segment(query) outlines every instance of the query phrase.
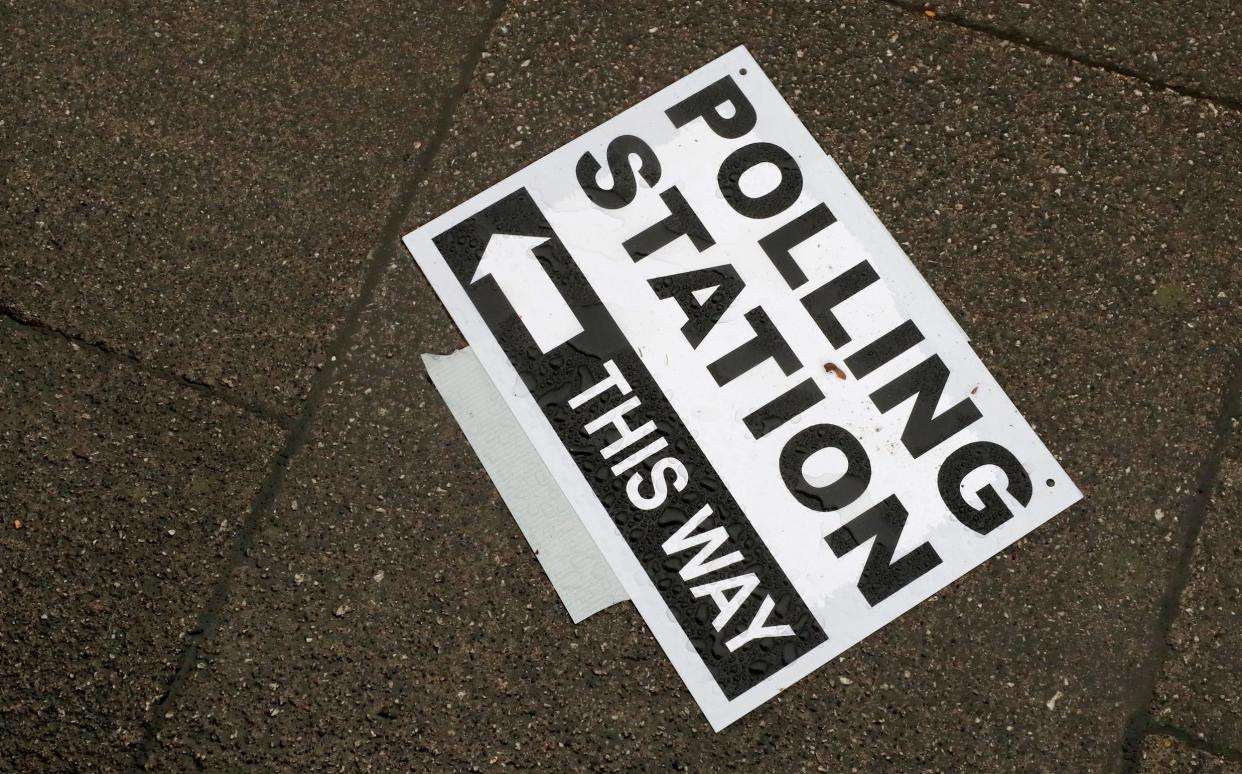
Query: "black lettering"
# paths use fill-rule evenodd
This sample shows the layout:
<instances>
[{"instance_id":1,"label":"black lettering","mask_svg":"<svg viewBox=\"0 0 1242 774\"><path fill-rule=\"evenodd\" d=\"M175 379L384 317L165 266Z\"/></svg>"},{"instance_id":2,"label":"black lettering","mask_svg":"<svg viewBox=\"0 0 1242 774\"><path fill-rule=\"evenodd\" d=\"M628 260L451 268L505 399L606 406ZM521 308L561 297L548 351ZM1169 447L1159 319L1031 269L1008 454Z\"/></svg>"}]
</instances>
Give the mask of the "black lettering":
<instances>
[{"instance_id":1,"label":"black lettering","mask_svg":"<svg viewBox=\"0 0 1242 774\"><path fill-rule=\"evenodd\" d=\"M825 641L827 635L758 534L653 375L609 311L526 188L518 189L434 237L434 242L465 293L482 312L492 334L532 395L540 396L539 409L596 497L607 505L608 515L634 556L636 565L667 605L671 625L681 627L691 648L686 658L697 659L727 700L735 699ZM503 316L489 315L479 289L486 283L472 281L488 244L496 233L537 236L546 241L536 256L550 280L584 326L581 333L547 353L535 346L522 322L509 311ZM671 558L664 545L698 508L711 504L711 524L685 529L684 537L694 541L719 526L729 536L726 543L703 559L742 552L743 560L713 576L753 579L753 591L721 630L715 627L720 606L714 577L694 587L680 573L694 548ZM657 479L669 485L665 497L655 489ZM642 403L632 409L621 406L636 396ZM657 429L648 433L642 428L653 418ZM665 250L692 253L687 244ZM648 455L653 443L668 450ZM683 475L673 459L686 468Z\"/></svg>"},{"instance_id":2,"label":"black lettering","mask_svg":"<svg viewBox=\"0 0 1242 774\"><path fill-rule=\"evenodd\" d=\"M754 337L709 365L708 370L720 386L724 385L769 359L774 359L786 375L792 375L800 366L800 362L762 307L757 306L746 313L745 317L755 333Z\"/></svg>"},{"instance_id":3,"label":"black lettering","mask_svg":"<svg viewBox=\"0 0 1242 774\"><path fill-rule=\"evenodd\" d=\"M803 429L789 439L782 450L779 460L779 469L786 487L797 500L810 509L822 512L830 512L846 507L863 494L869 484L872 470L869 458L861 443L845 429L831 424L817 424ZM818 452L831 447L845 454L847 469L837 480L824 486L816 486L807 481L803 472L803 467L808 458Z\"/></svg>"},{"instance_id":4,"label":"black lettering","mask_svg":"<svg viewBox=\"0 0 1242 774\"><path fill-rule=\"evenodd\" d=\"M816 404L825 397L813 379L807 379L788 390L784 393L745 417L744 423L756 439L761 438Z\"/></svg>"},{"instance_id":5,"label":"black lettering","mask_svg":"<svg viewBox=\"0 0 1242 774\"><path fill-rule=\"evenodd\" d=\"M791 250L833 224L836 220L834 215L825 204L820 203L759 240L759 245L785 280L791 289L796 289L807 282L807 277L791 254Z\"/></svg>"},{"instance_id":6,"label":"black lettering","mask_svg":"<svg viewBox=\"0 0 1242 774\"><path fill-rule=\"evenodd\" d=\"M737 149L726 158L718 172L718 186L724 197L737 213L753 219L767 218L781 213L796 201L803 188L803 177L797 163L789 153L780 146L766 142L756 142ZM745 173L761 163L772 163L780 172L780 181L770 192L752 198L741 190L740 180Z\"/></svg>"},{"instance_id":7,"label":"black lettering","mask_svg":"<svg viewBox=\"0 0 1242 774\"><path fill-rule=\"evenodd\" d=\"M925 542L894 561L893 556L907 518L907 511L895 495L891 495L825 537L829 546L837 557L841 557L873 538L873 542L857 586L872 608L943 562L930 543Z\"/></svg>"},{"instance_id":8,"label":"black lettering","mask_svg":"<svg viewBox=\"0 0 1242 774\"><path fill-rule=\"evenodd\" d=\"M1007 476L1006 490L1023 506L1028 505L1033 495L1032 481L1026 470L1010 451L996 443L987 441L975 441L955 450L945 461L938 474L938 486L942 500L957 520L974 531L986 535L1014 516L992 485L988 484L976 492L982 503L981 508L975 509L967 503L961 492L961 484L970 472L989 465L996 466Z\"/></svg>"},{"instance_id":9,"label":"black lettering","mask_svg":"<svg viewBox=\"0 0 1242 774\"><path fill-rule=\"evenodd\" d=\"M578 162L576 169L577 182L595 205L608 209L618 209L631 203L637 194L637 185L635 175L630 163L630 156L637 156L640 162L638 172L649 187L655 187L661 175L661 165L656 155L649 145L639 138L632 135L622 135L612 140L607 147L606 154L609 170L613 180L612 187L606 189L599 185L597 175L602 167L592 154L584 153Z\"/></svg>"},{"instance_id":10,"label":"black lettering","mask_svg":"<svg viewBox=\"0 0 1242 774\"><path fill-rule=\"evenodd\" d=\"M663 299L674 298L688 318L680 330L693 348L697 348L743 289L744 284L737 272L729 263L723 265L651 279L650 284L658 296ZM701 305L693 293L702 289L715 288Z\"/></svg>"},{"instance_id":11,"label":"black lettering","mask_svg":"<svg viewBox=\"0 0 1242 774\"><path fill-rule=\"evenodd\" d=\"M697 118L702 118L717 135L727 139L735 139L744 135L756 125L756 112L731 77L725 76L666 110L666 114L675 127L679 128ZM732 104L732 115L726 118L719 109L726 103Z\"/></svg>"},{"instance_id":12,"label":"black lettering","mask_svg":"<svg viewBox=\"0 0 1242 774\"><path fill-rule=\"evenodd\" d=\"M901 324L846 358L845 363L855 377L861 379L922 341L924 337L913 321L907 320Z\"/></svg>"},{"instance_id":13,"label":"black lettering","mask_svg":"<svg viewBox=\"0 0 1242 774\"><path fill-rule=\"evenodd\" d=\"M835 307L878 280L878 276L868 262L864 260L812 291L802 298L802 303L832 345L839 348L850 342L851 338L833 312Z\"/></svg>"},{"instance_id":14,"label":"black lettering","mask_svg":"<svg viewBox=\"0 0 1242 774\"><path fill-rule=\"evenodd\" d=\"M716 243L678 189L674 186L663 192L660 196L671 213L667 217L640 232L622 244L631 258L636 262L648 256L681 236L688 236L699 253Z\"/></svg>"},{"instance_id":15,"label":"black lettering","mask_svg":"<svg viewBox=\"0 0 1242 774\"><path fill-rule=\"evenodd\" d=\"M915 395L915 401L902 434L903 443L913 457L917 458L953 435L981 418L981 413L968 396L940 414L935 413L949 376L949 370L938 355L932 356L871 394L872 401L883 414Z\"/></svg>"}]
</instances>

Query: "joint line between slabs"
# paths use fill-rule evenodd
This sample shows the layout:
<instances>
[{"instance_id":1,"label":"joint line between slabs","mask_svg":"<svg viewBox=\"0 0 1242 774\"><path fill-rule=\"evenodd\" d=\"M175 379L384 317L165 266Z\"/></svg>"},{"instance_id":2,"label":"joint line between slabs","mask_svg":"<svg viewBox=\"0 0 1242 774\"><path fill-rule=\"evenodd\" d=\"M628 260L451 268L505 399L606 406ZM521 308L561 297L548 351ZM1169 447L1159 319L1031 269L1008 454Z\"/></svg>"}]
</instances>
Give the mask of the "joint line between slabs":
<instances>
[{"instance_id":1,"label":"joint line between slabs","mask_svg":"<svg viewBox=\"0 0 1242 774\"><path fill-rule=\"evenodd\" d=\"M1151 637L1149 653L1138 679L1141 688L1132 695L1137 697L1136 705L1127 717L1119 752L1119 761L1111 768L1126 774L1138 771L1141 764L1143 738L1162 726L1152 721L1151 711L1160 674L1171 652L1168 636L1178 617L1182 597L1193 572L1193 559L1208 512L1233 421L1242 415L1242 350L1231 356L1227 378L1222 390L1220 410L1214 426L1215 438L1198 472L1195 497L1188 508L1182 535L1180 552L1162 599Z\"/></svg>"},{"instance_id":2,"label":"joint line between slabs","mask_svg":"<svg viewBox=\"0 0 1242 774\"><path fill-rule=\"evenodd\" d=\"M388 266L397 255L399 234L403 222L411 211L417 189L426 178L451 128L453 116L472 82L486 45L505 7L505 0L491 0L486 18L466 54L453 87L446 95L430 140L415 159L414 168L399 192L381 232L378 246L370 253L370 263L360 292L350 305L344 322L328 350L325 366L313 379L310 392L282 447L270 464L268 473L237 536L226 566L187 640L173 677L146 725L143 738L135 751L133 770L142 772L159 745L159 736L165 720L194 670L201 647L215 632L231 589L235 573L251 548L264 516L270 511L282 489L291 461L306 444L312 422L362 324L362 313L374 296Z\"/></svg>"},{"instance_id":3,"label":"joint line between slabs","mask_svg":"<svg viewBox=\"0 0 1242 774\"><path fill-rule=\"evenodd\" d=\"M173 371L149 364L137 357L114 349L100 342L92 341L64 331L20 312L8 304L0 303L0 317L8 324L50 338L54 338L70 344L110 363L123 365L139 372L197 392L288 430L293 427L293 420L282 412L265 404L242 397L225 388L185 376Z\"/></svg>"},{"instance_id":4,"label":"joint line between slabs","mask_svg":"<svg viewBox=\"0 0 1242 774\"><path fill-rule=\"evenodd\" d=\"M1182 85L1121 65L1077 51L1035 39L1017 30L1007 29L951 12L939 12L934 4L911 2L907 0L878 0L902 11L926 15L931 12L930 21L947 24L998 39L1046 55L1068 60L1080 65L1141 82L1153 91L1169 91L1184 97L1206 102L1216 107L1242 112L1242 99L1228 95L1211 93L1189 85Z\"/></svg>"}]
</instances>

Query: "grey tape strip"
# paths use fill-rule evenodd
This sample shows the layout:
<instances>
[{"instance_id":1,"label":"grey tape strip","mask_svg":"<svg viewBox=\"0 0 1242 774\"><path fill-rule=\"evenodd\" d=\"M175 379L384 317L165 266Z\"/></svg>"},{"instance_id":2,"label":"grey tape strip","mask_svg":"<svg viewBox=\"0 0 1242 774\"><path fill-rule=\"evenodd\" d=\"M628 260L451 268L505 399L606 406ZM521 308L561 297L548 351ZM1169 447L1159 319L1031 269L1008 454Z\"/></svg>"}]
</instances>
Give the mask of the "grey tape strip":
<instances>
[{"instance_id":1,"label":"grey tape strip","mask_svg":"<svg viewBox=\"0 0 1242 774\"><path fill-rule=\"evenodd\" d=\"M491 478L575 623L628 597L589 534L472 351L468 347L447 356L428 354L422 356L427 371Z\"/></svg>"}]
</instances>

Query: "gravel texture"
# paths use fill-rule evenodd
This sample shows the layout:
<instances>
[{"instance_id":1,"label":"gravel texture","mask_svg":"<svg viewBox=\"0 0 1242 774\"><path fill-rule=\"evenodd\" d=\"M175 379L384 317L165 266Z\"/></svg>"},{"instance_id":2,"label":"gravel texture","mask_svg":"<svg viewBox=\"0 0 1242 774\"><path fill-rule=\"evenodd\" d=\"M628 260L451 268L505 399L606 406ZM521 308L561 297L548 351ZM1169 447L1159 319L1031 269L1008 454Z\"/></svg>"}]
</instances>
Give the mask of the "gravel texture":
<instances>
[{"instance_id":1,"label":"gravel texture","mask_svg":"<svg viewBox=\"0 0 1242 774\"><path fill-rule=\"evenodd\" d=\"M1229 0L1200 0L1175 6L1047 0L1028 2L1006 2L1002 0L950 0L926 4L934 8L940 19L985 26L1089 60L1132 72L1153 82L1194 91L1242 105L1242 9ZM924 4L900 0L911 7Z\"/></svg>"},{"instance_id":2,"label":"gravel texture","mask_svg":"<svg viewBox=\"0 0 1242 774\"><path fill-rule=\"evenodd\" d=\"M1227 758L1205 751L1197 749L1168 736L1160 735L1152 735L1147 738L1143 747L1141 772L1153 774L1165 774L1172 772L1202 774L1242 774L1242 756L1231 756Z\"/></svg>"},{"instance_id":3,"label":"gravel texture","mask_svg":"<svg viewBox=\"0 0 1242 774\"><path fill-rule=\"evenodd\" d=\"M1209 103L1149 90L1133 80L1056 59L881 4L744 6L614 3L584 12L569 3L513 4L500 20L431 175L417 190L406 229L434 216L732 46L745 42L811 131L849 174L970 334L982 357L1086 494L1087 500L721 734L713 735L632 608L619 605L573 628L455 425L422 374L417 355L462 344L437 300L408 260L391 268L282 494L228 600L219 635L209 644L161 734L156 769L270 767L463 769L504 765L560 769L757 768L776 770L1098 770L1116 761L1127 715L1150 699L1143 686L1165 593L1194 502L1195 476L1215 441L1213 429L1239 328L1239 168L1242 119Z\"/></svg>"},{"instance_id":4,"label":"gravel texture","mask_svg":"<svg viewBox=\"0 0 1242 774\"><path fill-rule=\"evenodd\" d=\"M1228 443L1220 465L1219 476L1192 565L1191 578L1181 598L1177 618L1170 634L1171 653L1158 687L1155 720L1206 735L1215 742L1242 750L1242 619L1242 544L1237 533L1242 520L1242 405L1234 405Z\"/></svg>"},{"instance_id":5,"label":"gravel texture","mask_svg":"<svg viewBox=\"0 0 1242 774\"><path fill-rule=\"evenodd\" d=\"M0 325L0 548L0 771L120 770L129 766L152 711L174 673L184 636L195 628L199 611L226 567L238 525L245 517L284 432L171 379L157 377L50 334L29 330L4 321Z\"/></svg>"},{"instance_id":6,"label":"gravel texture","mask_svg":"<svg viewBox=\"0 0 1242 774\"><path fill-rule=\"evenodd\" d=\"M364 277L368 255L376 246L400 186L431 134L447 93L457 78L466 46L483 22L483 3L377 2L335 7L185 2L154 10L113 1L81 5L28 3L3 8L4 46L0 53L0 170L6 195L0 199L0 303L8 311L289 413L294 413Z\"/></svg>"}]
</instances>

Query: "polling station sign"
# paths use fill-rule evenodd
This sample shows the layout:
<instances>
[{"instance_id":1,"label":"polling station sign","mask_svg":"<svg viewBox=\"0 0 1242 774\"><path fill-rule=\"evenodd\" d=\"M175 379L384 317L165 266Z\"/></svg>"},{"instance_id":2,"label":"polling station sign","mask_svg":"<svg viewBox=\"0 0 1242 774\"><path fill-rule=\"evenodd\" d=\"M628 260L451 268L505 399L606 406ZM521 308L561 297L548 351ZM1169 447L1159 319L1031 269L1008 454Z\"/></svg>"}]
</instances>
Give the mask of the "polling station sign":
<instances>
[{"instance_id":1,"label":"polling station sign","mask_svg":"<svg viewBox=\"0 0 1242 774\"><path fill-rule=\"evenodd\" d=\"M1079 492L981 363L960 328L831 158L818 146L745 49L739 47L405 237L407 245L714 728L722 728L956 579L1079 499Z\"/></svg>"}]
</instances>

